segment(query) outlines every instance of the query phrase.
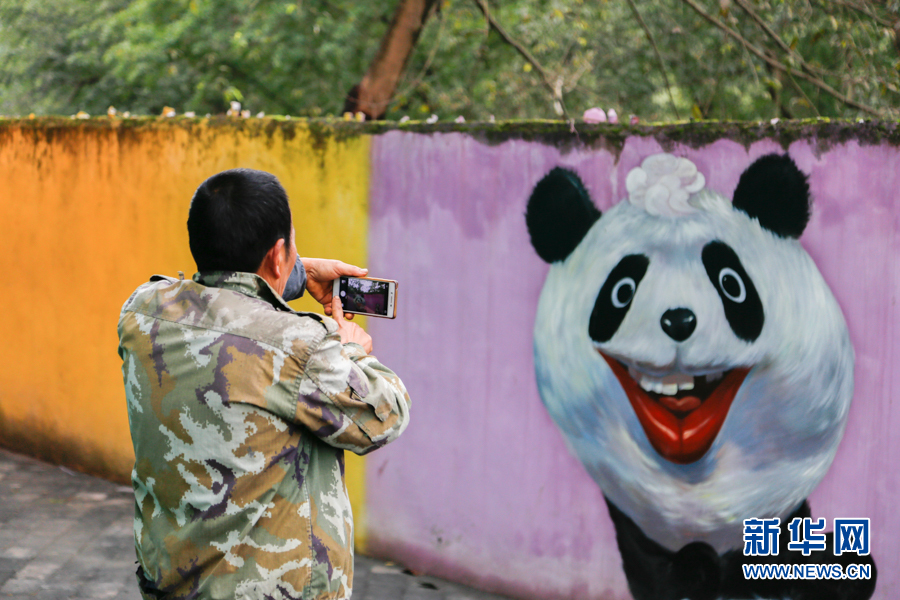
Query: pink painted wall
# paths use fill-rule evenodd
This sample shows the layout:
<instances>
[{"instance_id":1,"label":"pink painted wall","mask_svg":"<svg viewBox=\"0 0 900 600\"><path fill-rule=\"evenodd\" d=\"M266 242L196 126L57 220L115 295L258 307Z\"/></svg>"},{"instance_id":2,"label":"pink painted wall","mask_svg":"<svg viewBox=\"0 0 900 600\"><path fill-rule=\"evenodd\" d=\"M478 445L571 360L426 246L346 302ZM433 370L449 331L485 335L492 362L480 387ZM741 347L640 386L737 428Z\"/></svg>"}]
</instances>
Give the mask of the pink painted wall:
<instances>
[{"instance_id":1,"label":"pink painted wall","mask_svg":"<svg viewBox=\"0 0 900 600\"><path fill-rule=\"evenodd\" d=\"M612 525L599 488L569 451L540 401L533 374L532 333L538 297L548 268L533 251L524 223L525 204L535 183L555 165L569 166L580 174L602 211L625 196L625 175L649 154L665 151L654 138L628 137L619 156L602 149L561 150L551 145L515 140L489 146L463 133L421 134L392 131L373 138L369 251L371 274L400 280L397 321L370 320L377 355L401 375L414 402L413 423L400 442L371 455L367 467L369 549L398 558L417 570L468 581L489 589L531 598L629 599ZM816 262L843 309L856 351L856 390L846 433L831 471L810 498L814 516L828 518L856 516L871 517L873 553L880 572L875 599L900 598L900 475L895 463L900 457L900 409L893 390L900 387L898 312L900 233L900 148L852 142L817 151L815 144L801 139L788 148L800 169L809 174L815 212L801 240ZM666 150L691 159L706 176L707 186L730 197L743 170L758 156L783 149L772 141L755 142L748 148L726 139L698 148L677 145Z\"/></svg>"}]
</instances>

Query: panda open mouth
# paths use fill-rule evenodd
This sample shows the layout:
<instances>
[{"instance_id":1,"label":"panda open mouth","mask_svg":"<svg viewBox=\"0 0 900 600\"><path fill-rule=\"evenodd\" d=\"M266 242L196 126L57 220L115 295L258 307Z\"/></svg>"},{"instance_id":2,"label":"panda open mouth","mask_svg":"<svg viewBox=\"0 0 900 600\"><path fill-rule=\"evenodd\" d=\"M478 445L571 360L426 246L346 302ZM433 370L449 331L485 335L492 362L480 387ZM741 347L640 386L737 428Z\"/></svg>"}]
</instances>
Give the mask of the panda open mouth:
<instances>
[{"instance_id":1,"label":"panda open mouth","mask_svg":"<svg viewBox=\"0 0 900 600\"><path fill-rule=\"evenodd\" d=\"M623 388L651 444L658 453L669 461L681 464L688 464L699 460L710 448L722 426L735 396L749 371L745 368L736 368L709 376L693 376L685 374L676 374L661 378L650 378L601 353L612 369Z\"/></svg>"}]
</instances>

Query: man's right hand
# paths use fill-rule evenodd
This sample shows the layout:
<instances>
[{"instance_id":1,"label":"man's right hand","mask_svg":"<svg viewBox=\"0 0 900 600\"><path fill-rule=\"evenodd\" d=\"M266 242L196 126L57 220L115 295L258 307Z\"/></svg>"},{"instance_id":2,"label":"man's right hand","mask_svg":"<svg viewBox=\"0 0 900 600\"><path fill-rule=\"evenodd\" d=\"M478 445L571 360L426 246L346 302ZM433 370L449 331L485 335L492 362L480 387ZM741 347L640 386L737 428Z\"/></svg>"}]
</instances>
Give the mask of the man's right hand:
<instances>
[{"instance_id":1,"label":"man's right hand","mask_svg":"<svg viewBox=\"0 0 900 600\"><path fill-rule=\"evenodd\" d=\"M340 298L334 295L331 306L332 312L331 316L336 321L342 343L357 343L364 349L367 354L371 354L373 347L371 338L361 326L345 319Z\"/></svg>"}]
</instances>

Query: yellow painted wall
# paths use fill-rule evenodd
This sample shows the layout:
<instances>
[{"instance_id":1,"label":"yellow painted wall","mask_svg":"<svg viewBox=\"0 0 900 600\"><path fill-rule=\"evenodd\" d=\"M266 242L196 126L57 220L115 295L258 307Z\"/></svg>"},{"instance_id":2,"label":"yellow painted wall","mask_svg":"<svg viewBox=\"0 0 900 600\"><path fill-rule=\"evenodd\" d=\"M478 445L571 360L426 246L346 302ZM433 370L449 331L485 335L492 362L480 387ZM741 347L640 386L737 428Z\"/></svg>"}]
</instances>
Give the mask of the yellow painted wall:
<instances>
[{"instance_id":1,"label":"yellow painted wall","mask_svg":"<svg viewBox=\"0 0 900 600\"><path fill-rule=\"evenodd\" d=\"M369 138L364 136L337 138L325 132L314 133L304 122L261 119L86 121L40 119L0 122L0 274L5 282L5 300L0 309L0 445L85 471L127 483L133 460L117 347L116 325L120 307L134 289L155 273L173 275L181 269L188 277L196 270L188 246L186 221L191 194L206 177L225 169L242 166L268 171L278 176L290 196L300 256L322 256L366 266ZM348 456L347 477L356 519L358 545L363 545L365 534L363 458ZM322 312L318 304L305 297L295 303L295 309Z\"/></svg>"}]
</instances>

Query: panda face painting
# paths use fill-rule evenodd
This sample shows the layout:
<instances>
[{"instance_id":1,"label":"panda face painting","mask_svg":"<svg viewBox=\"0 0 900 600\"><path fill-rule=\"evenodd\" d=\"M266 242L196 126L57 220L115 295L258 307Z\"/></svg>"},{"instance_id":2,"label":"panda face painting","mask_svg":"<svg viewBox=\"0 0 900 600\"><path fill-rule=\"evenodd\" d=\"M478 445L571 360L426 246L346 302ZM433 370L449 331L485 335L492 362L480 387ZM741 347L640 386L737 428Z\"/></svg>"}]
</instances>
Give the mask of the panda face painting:
<instances>
[{"instance_id":1,"label":"panda face painting","mask_svg":"<svg viewBox=\"0 0 900 600\"><path fill-rule=\"evenodd\" d=\"M742 549L743 519L780 517L783 521L800 509L833 460L846 423L853 387L853 351L842 313L814 263L797 240L810 217L807 178L787 155L765 155L742 174L732 201L705 186L705 178L689 160L655 154L627 176L628 197L601 215L576 174L557 167L536 184L525 217L535 252L551 265L540 299L533 335L537 383L543 402L571 448L606 495L628 571L622 535L629 527L667 552L675 553L699 541L721 556Z\"/></svg>"},{"instance_id":2,"label":"panda face painting","mask_svg":"<svg viewBox=\"0 0 900 600\"><path fill-rule=\"evenodd\" d=\"M650 443L661 456L673 462L686 464L696 461L708 451L721 428L735 395L748 372L744 367L709 373L697 372L671 372L661 377L642 372L635 366L628 365L627 360L615 360L600 352L621 384ZM701 252L701 259L711 283L720 296L727 322L736 336L748 342L754 341L761 333L764 317L759 295L736 254L728 245L717 240L705 245ZM646 273L650 261L646 255L627 255L615 266L598 294L589 323L589 335L599 348L613 337L626 315L639 283ZM697 316L690 308L678 307L665 310L659 318L660 329L676 343L687 342L697 327Z\"/></svg>"}]
</instances>

